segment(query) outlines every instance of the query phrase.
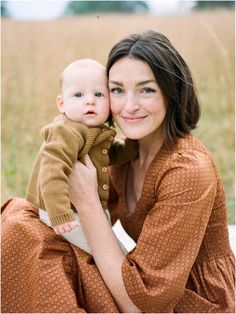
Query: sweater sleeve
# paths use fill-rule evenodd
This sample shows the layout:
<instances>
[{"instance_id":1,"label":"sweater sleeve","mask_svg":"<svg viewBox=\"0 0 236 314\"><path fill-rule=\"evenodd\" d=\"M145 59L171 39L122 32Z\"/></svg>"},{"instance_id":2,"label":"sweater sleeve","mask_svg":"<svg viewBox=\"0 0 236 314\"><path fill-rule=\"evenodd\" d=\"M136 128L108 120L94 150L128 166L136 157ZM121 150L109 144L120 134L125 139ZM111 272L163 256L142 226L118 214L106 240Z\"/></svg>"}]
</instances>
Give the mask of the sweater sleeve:
<instances>
[{"instance_id":1,"label":"sweater sleeve","mask_svg":"<svg viewBox=\"0 0 236 314\"><path fill-rule=\"evenodd\" d=\"M41 196L53 227L66 222L74 220L74 214L70 207L69 195L68 178L71 173L74 164L78 156L78 152L83 148L83 138L67 125L56 124L49 128L43 129L42 134L45 140L44 144L42 147L42 160L39 177Z\"/></svg>"},{"instance_id":2,"label":"sweater sleeve","mask_svg":"<svg viewBox=\"0 0 236 314\"><path fill-rule=\"evenodd\" d=\"M130 297L137 306L144 312L173 312L175 306L184 292L185 286L192 267L202 242L213 205L216 191L217 181L213 166L210 160L202 155L193 155L189 153L178 154L178 153L164 166L156 182L156 203L149 212L146 218L135 249L125 259L122 266L122 273L125 286Z\"/></svg>"},{"instance_id":3,"label":"sweater sleeve","mask_svg":"<svg viewBox=\"0 0 236 314\"><path fill-rule=\"evenodd\" d=\"M112 181L109 177L109 203L108 208L111 215L111 219L112 225L114 225L118 218L118 209L116 205L118 200L118 196L116 191L112 183ZM111 168L109 168L109 176L111 172Z\"/></svg>"}]
</instances>

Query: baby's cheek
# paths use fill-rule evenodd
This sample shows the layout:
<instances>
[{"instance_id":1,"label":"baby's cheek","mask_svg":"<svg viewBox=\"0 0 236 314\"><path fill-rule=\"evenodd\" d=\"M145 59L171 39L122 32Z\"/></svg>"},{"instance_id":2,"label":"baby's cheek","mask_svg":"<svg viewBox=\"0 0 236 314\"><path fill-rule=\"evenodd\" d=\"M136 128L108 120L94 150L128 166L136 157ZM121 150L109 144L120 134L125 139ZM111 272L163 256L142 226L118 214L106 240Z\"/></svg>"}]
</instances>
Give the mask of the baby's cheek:
<instances>
[{"instance_id":1,"label":"baby's cheek","mask_svg":"<svg viewBox=\"0 0 236 314\"><path fill-rule=\"evenodd\" d=\"M82 111L80 107L78 106L71 106L67 108L66 112L65 112L68 118L72 120L76 120L78 118L82 116Z\"/></svg>"}]
</instances>

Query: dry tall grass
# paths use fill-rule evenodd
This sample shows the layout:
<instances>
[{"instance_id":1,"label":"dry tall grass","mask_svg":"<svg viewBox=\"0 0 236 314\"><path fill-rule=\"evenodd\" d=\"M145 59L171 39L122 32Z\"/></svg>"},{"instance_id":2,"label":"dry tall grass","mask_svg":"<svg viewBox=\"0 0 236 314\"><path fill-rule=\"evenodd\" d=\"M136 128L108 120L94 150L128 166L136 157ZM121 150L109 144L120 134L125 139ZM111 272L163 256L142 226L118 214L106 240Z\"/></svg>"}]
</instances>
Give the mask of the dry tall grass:
<instances>
[{"instance_id":1,"label":"dry tall grass","mask_svg":"<svg viewBox=\"0 0 236 314\"><path fill-rule=\"evenodd\" d=\"M41 127L52 119L57 112L54 99L59 91L58 77L60 72L69 62L82 57L92 57L105 64L109 50L118 40L130 33L151 29L161 32L167 35L181 53L191 68L199 92L199 96L202 106L202 116L198 129L195 133L211 151L215 158L220 173L223 179L228 199L229 215L229 221L233 223L234 203L234 13L230 11L219 11L215 12L196 13L186 16L162 17L156 17L145 15L95 15L64 19L46 22L19 22L8 20L2 20L2 201L11 196L24 196L27 182L35 155L41 142L40 133Z\"/></svg>"}]
</instances>

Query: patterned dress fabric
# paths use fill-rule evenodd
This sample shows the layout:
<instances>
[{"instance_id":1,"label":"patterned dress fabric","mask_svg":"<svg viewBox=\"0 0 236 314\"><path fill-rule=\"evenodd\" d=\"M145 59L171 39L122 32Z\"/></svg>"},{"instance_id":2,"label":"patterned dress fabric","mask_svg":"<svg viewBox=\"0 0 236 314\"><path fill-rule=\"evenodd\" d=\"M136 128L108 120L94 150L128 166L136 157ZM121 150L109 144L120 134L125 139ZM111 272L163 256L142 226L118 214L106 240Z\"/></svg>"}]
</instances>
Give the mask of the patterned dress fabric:
<instances>
[{"instance_id":1,"label":"patterned dress fabric","mask_svg":"<svg viewBox=\"0 0 236 314\"><path fill-rule=\"evenodd\" d=\"M91 255L72 245L61 237L56 235L54 231L38 219L38 209L32 206L32 204L22 199L15 198L10 201L4 211L2 217L2 313L94 313L119 312L110 294L103 281Z\"/></svg>"},{"instance_id":2,"label":"patterned dress fabric","mask_svg":"<svg viewBox=\"0 0 236 314\"><path fill-rule=\"evenodd\" d=\"M126 258L122 266L123 278L128 294L138 308L145 312L159 313L170 312L192 313L235 312L235 260L229 244L227 220L226 198L222 183L215 166L212 158L205 148L197 139L190 135L178 141L177 145L172 149L163 146L153 161L149 168L144 181L141 196L133 212L128 212L125 193L129 168L129 164L119 167L113 167L110 174L111 198L109 207L113 222L119 218L125 230L137 243L136 247Z\"/></svg>"},{"instance_id":3,"label":"patterned dress fabric","mask_svg":"<svg viewBox=\"0 0 236 314\"><path fill-rule=\"evenodd\" d=\"M211 157L202 144L191 135L178 141L177 145L171 149L163 146L153 161L144 180L142 194L132 214L128 211L125 194L129 163L111 168L111 192L109 208L114 222L118 217L125 230L137 243L136 248L125 257L122 267L122 273L125 286L132 301L145 313L169 313L173 312L186 313L205 313L234 312L234 257L229 245L227 225L227 212L225 204L225 195L222 184ZM110 293L106 287L91 256L67 242L38 220L38 210L25 200L16 198L8 201L3 207L2 222L2 313L35 313L39 312L50 313L113 313L119 311Z\"/></svg>"}]
</instances>

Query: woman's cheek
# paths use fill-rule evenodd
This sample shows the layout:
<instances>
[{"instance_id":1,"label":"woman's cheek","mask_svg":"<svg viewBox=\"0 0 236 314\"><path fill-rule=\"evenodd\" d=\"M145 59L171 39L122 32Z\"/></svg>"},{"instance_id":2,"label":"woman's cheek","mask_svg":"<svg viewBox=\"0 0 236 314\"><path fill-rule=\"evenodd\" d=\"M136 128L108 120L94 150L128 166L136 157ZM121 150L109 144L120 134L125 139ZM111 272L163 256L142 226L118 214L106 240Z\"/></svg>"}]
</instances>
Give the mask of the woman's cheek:
<instances>
[{"instance_id":1,"label":"woman's cheek","mask_svg":"<svg viewBox=\"0 0 236 314\"><path fill-rule=\"evenodd\" d=\"M121 110L121 106L119 102L114 100L115 99L111 99L110 104L111 111L113 115L117 115L120 111Z\"/></svg>"},{"instance_id":2,"label":"woman's cheek","mask_svg":"<svg viewBox=\"0 0 236 314\"><path fill-rule=\"evenodd\" d=\"M163 101L161 101L158 99L152 99L154 100L150 101L147 107L147 111L151 114L160 114L166 111L166 107Z\"/></svg>"}]
</instances>

